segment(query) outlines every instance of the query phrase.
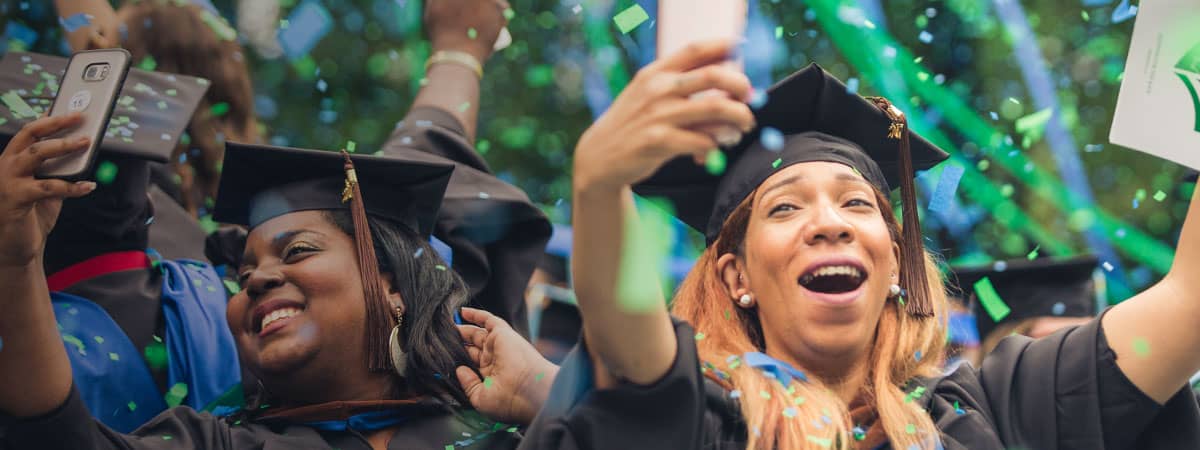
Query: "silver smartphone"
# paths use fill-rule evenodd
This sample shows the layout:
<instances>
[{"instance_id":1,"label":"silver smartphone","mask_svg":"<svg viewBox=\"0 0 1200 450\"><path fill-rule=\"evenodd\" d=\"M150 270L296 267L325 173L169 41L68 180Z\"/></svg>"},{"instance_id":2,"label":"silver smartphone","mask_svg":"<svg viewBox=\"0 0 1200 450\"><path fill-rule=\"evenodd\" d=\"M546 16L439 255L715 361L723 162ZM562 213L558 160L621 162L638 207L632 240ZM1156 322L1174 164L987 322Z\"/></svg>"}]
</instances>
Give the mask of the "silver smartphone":
<instances>
[{"instance_id":1,"label":"silver smartphone","mask_svg":"<svg viewBox=\"0 0 1200 450\"><path fill-rule=\"evenodd\" d=\"M36 173L39 178L57 178L71 180L81 180L90 176L90 172L118 97L131 64L131 55L125 49L104 49L75 53L70 59L60 84L60 88L48 113L51 117L79 112L85 117L79 126L50 137L72 139L85 136L91 138L88 150L46 160Z\"/></svg>"},{"instance_id":2,"label":"silver smartphone","mask_svg":"<svg viewBox=\"0 0 1200 450\"><path fill-rule=\"evenodd\" d=\"M657 36L657 58L665 58L683 49L688 45L694 42L720 38L730 39L736 41L742 38L747 24L748 6L747 0L659 0L658 5ZM725 124L709 124L697 130L710 134L722 145L730 145L736 143L741 134L737 127ZM737 70L744 70L739 56L722 64ZM718 89L693 94L692 99L712 95L728 95Z\"/></svg>"}]
</instances>

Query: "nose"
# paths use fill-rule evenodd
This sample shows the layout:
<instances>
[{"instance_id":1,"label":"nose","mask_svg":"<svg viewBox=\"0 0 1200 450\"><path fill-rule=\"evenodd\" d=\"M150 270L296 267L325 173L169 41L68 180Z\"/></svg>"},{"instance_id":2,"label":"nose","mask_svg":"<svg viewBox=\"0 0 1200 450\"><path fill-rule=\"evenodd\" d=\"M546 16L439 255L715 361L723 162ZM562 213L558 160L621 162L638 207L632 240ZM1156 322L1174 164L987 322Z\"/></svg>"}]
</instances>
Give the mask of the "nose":
<instances>
[{"instance_id":1,"label":"nose","mask_svg":"<svg viewBox=\"0 0 1200 450\"><path fill-rule=\"evenodd\" d=\"M281 272L272 265L270 266L260 266L255 268L248 276L246 282L246 291L248 296L253 300L284 284L284 278Z\"/></svg>"},{"instance_id":2,"label":"nose","mask_svg":"<svg viewBox=\"0 0 1200 450\"><path fill-rule=\"evenodd\" d=\"M804 227L803 232L805 243L809 245L816 245L820 243L848 243L854 241L853 228L841 215L834 205L830 204L812 209L812 213Z\"/></svg>"}]
</instances>

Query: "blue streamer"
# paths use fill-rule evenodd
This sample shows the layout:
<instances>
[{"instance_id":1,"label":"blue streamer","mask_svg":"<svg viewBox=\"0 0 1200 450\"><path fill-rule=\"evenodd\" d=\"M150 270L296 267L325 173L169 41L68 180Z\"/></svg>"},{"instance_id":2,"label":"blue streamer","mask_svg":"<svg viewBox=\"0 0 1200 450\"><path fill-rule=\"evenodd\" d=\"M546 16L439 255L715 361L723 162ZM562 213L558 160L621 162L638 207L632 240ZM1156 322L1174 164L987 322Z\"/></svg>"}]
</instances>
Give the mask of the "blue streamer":
<instances>
[{"instance_id":1,"label":"blue streamer","mask_svg":"<svg viewBox=\"0 0 1200 450\"><path fill-rule=\"evenodd\" d=\"M951 164L945 167L931 198L928 209L929 211L938 212L947 211L950 207L952 203L962 176L964 173L964 168L958 165Z\"/></svg>"}]
</instances>

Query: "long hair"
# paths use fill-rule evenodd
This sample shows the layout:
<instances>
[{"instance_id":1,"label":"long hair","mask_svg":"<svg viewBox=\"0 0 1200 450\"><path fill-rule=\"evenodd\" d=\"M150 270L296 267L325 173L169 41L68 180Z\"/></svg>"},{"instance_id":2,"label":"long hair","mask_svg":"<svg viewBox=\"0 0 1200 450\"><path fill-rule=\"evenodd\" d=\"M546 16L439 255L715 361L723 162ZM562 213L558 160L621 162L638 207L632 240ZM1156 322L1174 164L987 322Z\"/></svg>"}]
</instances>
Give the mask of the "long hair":
<instances>
[{"instance_id":1,"label":"long hair","mask_svg":"<svg viewBox=\"0 0 1200 450\"><path fill-rule=\"evenodd\" d=\"M168 189L191 214L196 215L216 195L225 140L253 143L259 140L251 81L240 45L219 35L215 28L228 25L219 17L193 4L154 0L130 2L121 8L126 17L126 34L121 46L131 53L135 65L152 57L158 71L182 74L206 79L211 83L190 121L187 130L187 139L181 139L172 155L171 167L179 182L179 190Z\"/></svg>"},{"instance_id":2,"label":"long hair","mask_svg":"<svg viewBox=\"0 0 1200 450\"><path fill-rule=\"evenodd\" d=\"M707 337L697 341L699 355L710 377L719 369L723 383L740 392L739 405L748 430L747 450L855 448L854 426L847 405L814 376L805 381L794 380L788 387L759 371L740 364L732 356L766 349L757 312L734 306L715 264L721 255L728 253L740 255L753 205L752 192L727 219L717 240L706 249L680 287L673 301L673 313L688 322ZM873 347L869 354L869 375L861 397L867 399L875 409L892 448L912 448L933 449L938 441L938 431L927 413L907 399L901 385L914 377L935 375L945 350L946 327L943 320L947 305L944 289L932 258L927 254L925 258L934 317L923 319L911 317L896 301L888 300L876 328ZM901 229L891 208L880 207L893 241L899 243ZM876 189L877 205L889 205L888 198Z\"/></svg>"},{"instance_id":3,"label":"long hair","mask_svg":"<svg viewBox=\"0 0 1200 450\"><path fill-rule=\"evenodd\" d=\"M367 216L381 275L388 278L403 300L405 308L401 339L407 356L407 370L402 385L397 383L399 396L427 395L466 406L470 404L465 391L458 383L454 372L458 366L476 367L469 357L453 319L454 312L467 302L470 292L461 277L448 267L429 243L407 227L373 216ZM354 237L354 227L349 211L326 211L327 218L349 236ZM388 321L390 327L395 325L394 318Z\"/></svg>"}]
</instances>

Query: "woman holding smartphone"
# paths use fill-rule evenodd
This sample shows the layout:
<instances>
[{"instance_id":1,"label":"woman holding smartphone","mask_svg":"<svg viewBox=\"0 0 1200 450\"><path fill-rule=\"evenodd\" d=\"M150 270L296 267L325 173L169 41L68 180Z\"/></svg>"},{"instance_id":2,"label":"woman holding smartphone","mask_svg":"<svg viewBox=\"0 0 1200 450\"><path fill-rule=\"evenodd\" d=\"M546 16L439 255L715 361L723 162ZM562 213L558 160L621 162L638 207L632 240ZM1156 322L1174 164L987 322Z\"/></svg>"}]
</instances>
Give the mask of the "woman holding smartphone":
<instances>
[{"instance_id":1,"label":"woman holding smartphone","mask_svg":"<svg viewBox=\"0 0 1200 450\"><path fill-rule=\"evenodd\" d=\"M1037 340L1010 337L977 368L966 366L946 376L938 372L945 341L946 302L940 276L922 246L911 177L946 158L946 154L908 130L902 113L883 100L866 101L813 65L768 90L766 104L756 111L735 99L749 99L751 87L742 74L712 65L726 59L732 47L728 42L705 42L647 66L578 142L574 176L574 287L584 320L584 344L564 363L547 404L527 434L523 448L619 449L827 449L1006 449L1178 449L1200 447L1198 407L1184 383L1200 366L1199 302L1190 297L1200 266L1200 208L1194 205L1180 238L1174 268L1164 280L1087 324ZM638 221L631 192L673 199L676 216L705 234L708 246L674 297L669 314L657 285L620 271ZM751 130L740 145L723 150L729 162L723 173L714 176L678 156L700 161L718 143L697 128L719 122ZM897 184L902 188L904 228L894 214L886 193ZM688 101L690 94L715 87L731 96ZM1133 350L1139 340L1155 350L1151 359Z\"/></svg>"}]
</instances>

